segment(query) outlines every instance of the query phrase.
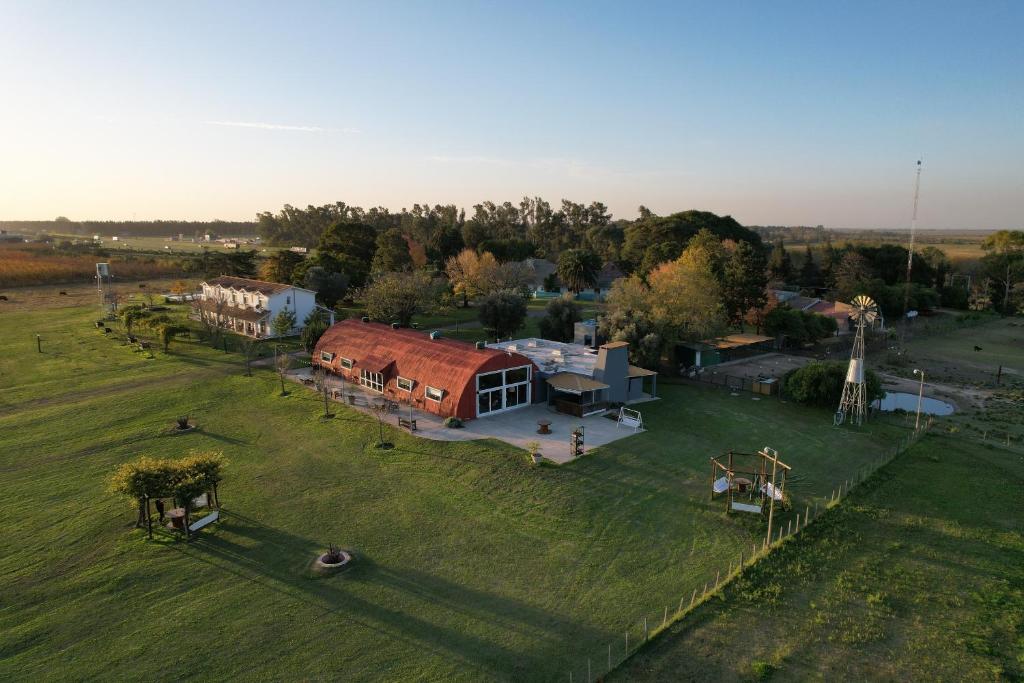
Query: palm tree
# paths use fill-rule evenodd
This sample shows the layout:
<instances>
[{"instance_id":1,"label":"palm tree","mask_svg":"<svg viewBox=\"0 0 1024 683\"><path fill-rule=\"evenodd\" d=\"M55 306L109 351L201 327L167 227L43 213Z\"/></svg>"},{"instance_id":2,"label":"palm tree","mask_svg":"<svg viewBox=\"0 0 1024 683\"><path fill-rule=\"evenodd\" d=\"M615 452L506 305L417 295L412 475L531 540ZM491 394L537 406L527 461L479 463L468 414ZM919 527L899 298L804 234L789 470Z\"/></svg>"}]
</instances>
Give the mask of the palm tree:
<instances>
[{"instance_id":1,"label":"palm tree","mask_svg":"<svg viewBox=\"0 0 1024 683\"><path fill-rule=\"evenodd\" d=\"M557 270L559 280L574 294L596 286L599 272L601 267L600 259L593 253L584 249L572 249L562 252L558 259Z\"/></svg>"}]
</instances>

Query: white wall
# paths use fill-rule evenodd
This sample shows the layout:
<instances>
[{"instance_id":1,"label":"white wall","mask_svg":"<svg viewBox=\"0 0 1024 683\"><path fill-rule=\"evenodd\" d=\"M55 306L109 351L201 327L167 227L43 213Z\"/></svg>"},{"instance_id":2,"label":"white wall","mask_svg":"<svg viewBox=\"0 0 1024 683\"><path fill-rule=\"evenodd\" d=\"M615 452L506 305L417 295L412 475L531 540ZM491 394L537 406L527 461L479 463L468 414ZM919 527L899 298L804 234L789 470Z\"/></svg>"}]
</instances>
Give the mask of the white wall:
<instances>
[{"instance_id":1,"label":"white wall","mask_svg":"<svg viewBox=\"0 0 1024 683\"><path fill-rule=\"evenodd\" d=\"M272 330L273 321L280 311L287 309L295 313L296 327L292 330L293 334L300 331L306 318L315 308L315 295L311 292L292 287L271 296L267 308L271 312L268 321L268 330ZM272 335L272 331L267 333Z\"/></svg>"}]
</instances>

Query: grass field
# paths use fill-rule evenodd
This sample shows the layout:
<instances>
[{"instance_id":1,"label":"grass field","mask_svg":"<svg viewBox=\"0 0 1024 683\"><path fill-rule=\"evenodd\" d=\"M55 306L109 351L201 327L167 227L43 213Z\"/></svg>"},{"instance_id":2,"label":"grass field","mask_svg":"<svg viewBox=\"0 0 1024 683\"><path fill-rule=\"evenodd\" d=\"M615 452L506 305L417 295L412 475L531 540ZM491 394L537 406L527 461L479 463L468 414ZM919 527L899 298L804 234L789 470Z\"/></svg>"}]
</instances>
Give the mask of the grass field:
<instances>
[{"instance_id":1,"label":"grass field","mask_svg":"<svg viewBox=\"0 0 1024 683\"><path fill-rule=\"evenodd\" d=\"M948 436L929 436L856 490L841 505L730 586L720 595L671 628L614 675L613 680L889 680L941 681L1022 680L1024 666L1024 455L997 447L973 444Z\"/></svg>"},{"instance_id":2,"label":"grass field","mask_svg":"<svg viewBox=\"0 0 1024 683\"><path fill-rule=\"evenodd\" d=\"M94 308L31 308L0 312L0 463L2 477L0 563L0 680L156 678L383 679L559 679L588 652L602 653L640 613L649 613L719 568L763 531L757 518L725 516L722 505L707 502L708 457L730 447L745 450L772 444L796 470L791 490L799 504L821 498L890 443L899 430L879 424L860 431L832 429L828 412L693 387L661 386L663 399L642 407L650 432L619 441L565 467L531 467L524 452L498 442L441 443L424 441L389 429L395 450L377 450L374 419L338 406L336 419L321 423L318 399L297 386L289 397L278 397L275 376L266 368L246 379L238 358L184 341L149 359L93 329ZM225 519L189 544L162 534L153 543L130 527L135 517L127 503L108 494L106 480L116 465L144 454L174 458L193 449L221 449L231 463L222 490ZM310 561L330 542L354 551L353 569L326 579L310 575ZM169 435L173 417L187 412L201 428L192 434ZM35 351L36 332L44 337L44 354Z\"/></svg>"}]
</instances>

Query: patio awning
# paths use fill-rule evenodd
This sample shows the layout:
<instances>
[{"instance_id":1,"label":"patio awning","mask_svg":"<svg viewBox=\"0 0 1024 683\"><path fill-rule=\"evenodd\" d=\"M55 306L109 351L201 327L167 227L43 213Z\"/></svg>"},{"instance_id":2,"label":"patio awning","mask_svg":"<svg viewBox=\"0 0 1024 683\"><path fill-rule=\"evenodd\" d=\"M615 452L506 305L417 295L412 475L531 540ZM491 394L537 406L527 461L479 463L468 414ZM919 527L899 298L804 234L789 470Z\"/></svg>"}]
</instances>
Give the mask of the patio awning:
<instances>
[{"instance_id":1,"label":"patio awning","mask_svg":"<svg viewBox=\"0 0 1024 683\"><path fill-rule=\"evenodd\" d=\"M628 377L631 378L652 376L659 374L655 371L649 370L635 366L629 364L628 373Z\"/></svg>"},{"instance_id":2,"label":"patio awning","mask_svg":"<svg viewBox=\"0 0 1024 683\"><path fill-rule=\"evenodd\" d=\"M375 373L382 373L393 364L393 360L371 355L356 361L355 365L357 369Z\"/></svg>"},{"instance_id":3,"label":"patio awning","mask_svg":"<svg viewBox=\"0 0 1024 683\"><path fill-rule=\"evenodd\" d=\"M561 372L549 377L546 381L551 387L559 391L576 394L581 394L588 391L595 391L609 388L609 385L597 381L579 374L568 372Z\"/></svg>"},{"instance_id":4,"label":"patio awning","mask_svg":"<svg viewBox=\"0 0 1024 683\"><path fill-rule=\"evenodd\" d=\"M258 322L268 317L270 311L257 311L253 309L231 306L226 304L209 301L202 301L198 304L202 309L211 314L218 314L224 317L229 317L248 322Z\"/></svg>"}]
</instances>

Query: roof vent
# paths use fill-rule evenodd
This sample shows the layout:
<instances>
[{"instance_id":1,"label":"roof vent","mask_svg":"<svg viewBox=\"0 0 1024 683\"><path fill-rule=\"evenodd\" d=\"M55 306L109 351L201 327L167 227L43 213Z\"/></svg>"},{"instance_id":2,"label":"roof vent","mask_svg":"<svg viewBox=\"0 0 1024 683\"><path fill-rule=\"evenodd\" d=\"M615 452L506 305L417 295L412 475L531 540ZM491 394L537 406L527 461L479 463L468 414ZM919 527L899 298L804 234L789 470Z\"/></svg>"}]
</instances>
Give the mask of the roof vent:
<instances>
[{"instance_id":1,"label":"roof vent","mask_svg":"<svg viewBox=\"0 0 1024 683\"><path fill-rule=\"evenodd\" d=\"M483 341L477 341L476 344L476 349L481 350L485 349L485 342Z\"/></svg>"},{"instance_id":2,"label":"roof vent","mask_svg":"<svg viewBox=\"0 0 1024 683\"><path fill-rule=\"evenodd\" d=\"M439 330L435 330L430 332L429 337L432 340L436 340L441 338L441 333Z\"/></svg>"},{"instance_id":3,"label":"roof vent","mask_svg":"<svg viewBox=\"0 0 1024 683\"><path fill-rule=\"evenodd\" d=\"M392 322L391 325L392 329L398 329L400 328L400 324L397 322Z\"/></svg>"},{"instance_id":4,"label":"roof vent","mask_svg":"<svg viewBox=\"0 0 1024 683\"><path fill-rule=\"evenodd\" d=\"M360 319L363 323L367 323L371 321L370 320L368 316L364 316Z\"/></svg>"}]
</instances>

